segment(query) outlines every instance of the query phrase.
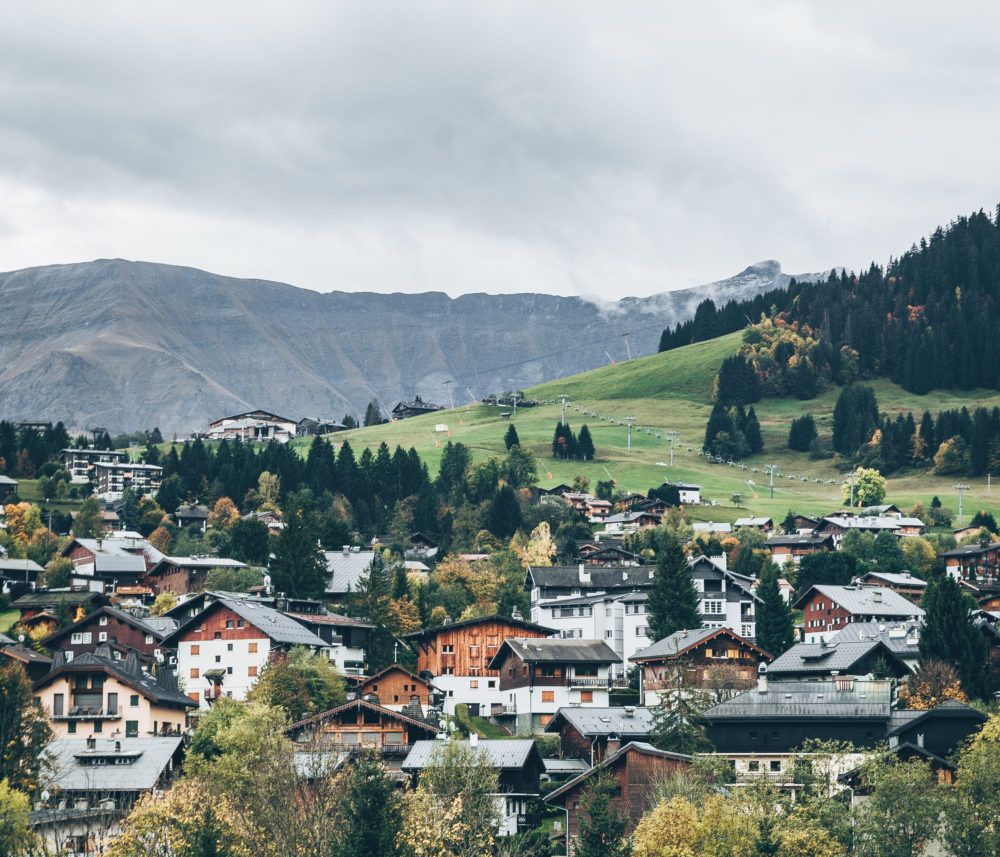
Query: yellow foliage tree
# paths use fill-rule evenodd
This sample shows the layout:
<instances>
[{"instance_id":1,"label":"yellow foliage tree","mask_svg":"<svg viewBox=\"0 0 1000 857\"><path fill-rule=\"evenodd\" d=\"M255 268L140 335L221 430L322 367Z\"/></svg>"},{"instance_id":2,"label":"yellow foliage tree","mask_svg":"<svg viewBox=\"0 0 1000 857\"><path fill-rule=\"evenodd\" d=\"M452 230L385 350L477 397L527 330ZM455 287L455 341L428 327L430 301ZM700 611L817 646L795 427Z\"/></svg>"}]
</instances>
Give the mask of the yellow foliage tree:
<instances>
[{"instance_id":1,"label":"yellow foliage tree","mask_svg":"<svg viewBox=\"0 0 1000 857\"><path fill-rule=\"evenodd\" d=\"M398 636L421 630L422 626L418 607L410 597L405 597L390 600L390 625Z\"/></svg>"},{"instance_id":2,"label":"yellow foliage tree","mask_svg":"<svg viewBox=\"0 0 1000 857\"><path fill-rule=\"evenodd\" d=\"M209 526L219 529L226 530L230 529L240 518L240 513L234 502L229 497L220 497L216 502L212 511L209 515L207 522Z\"/></svg>"},{"instance_id":3,"label":"yellow foliage tree","mask_svg":"<svg viewBox=\"0 0 1000 857\"><path fill-rule=\"evenodd\" d=\"M699 857L702 853L702 828L697 809L690 801L681 796L675 796L668 801L662 801L642 817L633 835L633 857Z\"/></svg>"},{"instance_id":4,"label":"yellow foliage tree","mask_svg":"<svg viewBox=\"0 0 1000 857\"><path fill-rule=\"evenodd\" d=\"M530 537L517 551L522 564L526 568L530 566L543 567L552 566L552 561L558 551L556 543L552 539L550 527L548 521L542 521L531 533Z\"/></svg>"},{"instance_id":5,"label":"yellow foliage tree","mask_svg":"<svg viewBox=\"0 0 1000 857\"><path fill-rule=\"evenodd\" d=\"M920 665L914 674L900 686L898 698L900 707L910 709L929 709L949 700L954 700L965 703L968 699L961 686L961 681L954 667L940 660L928 660Z\"/></svg>"},{"instance_id":6,"label":"yellow foliage tree","mask_svg":"<svg viewBox=\"0 0 1000 857\"><path fill-rule=\"evenodd\" d=\"M173 542L173 538L169 530L162 526L158 526L150 535L148 540L151 545L164 554L169 554Z\"/></svg>"}]
</instances>

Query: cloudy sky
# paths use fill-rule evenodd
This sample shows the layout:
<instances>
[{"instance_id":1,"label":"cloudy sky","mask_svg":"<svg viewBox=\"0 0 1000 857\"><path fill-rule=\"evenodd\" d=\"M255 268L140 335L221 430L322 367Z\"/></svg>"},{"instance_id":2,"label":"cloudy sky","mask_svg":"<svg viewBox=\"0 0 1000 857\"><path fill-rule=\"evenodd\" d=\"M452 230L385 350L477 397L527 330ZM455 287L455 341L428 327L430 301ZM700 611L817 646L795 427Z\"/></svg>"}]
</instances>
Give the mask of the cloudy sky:
<instances>
[{"instance_id":1,"label":"cloudy sky","mask_svg":"<svg viewBox=\"0 0 1000 857\"><path fill-rule=\"evenodd\" d=\"M272 279L318 290L543 292L611 297L649 294L724 278L762 259L775 258L791 273L886 262L941 222L1000 202L999 19L986 4L747 2L394 2L54 2L8 5L0 35L0 270L113 256L186 265L234 276Z\"/></svg>"}]
</instances>

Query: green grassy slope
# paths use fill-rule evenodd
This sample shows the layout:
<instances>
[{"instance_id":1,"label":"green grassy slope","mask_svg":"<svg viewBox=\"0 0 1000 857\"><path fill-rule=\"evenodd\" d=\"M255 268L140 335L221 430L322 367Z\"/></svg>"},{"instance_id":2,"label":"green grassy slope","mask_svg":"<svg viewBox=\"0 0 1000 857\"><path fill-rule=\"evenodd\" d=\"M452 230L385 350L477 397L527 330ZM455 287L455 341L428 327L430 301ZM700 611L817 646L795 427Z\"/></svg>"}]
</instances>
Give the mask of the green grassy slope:
<instances>
[{"instance_id":1,"label":"green grassy slope","mask_svg":"<svg viewBox=\"0 0 1000 857\"><path fill-rule=\"evenodd\" d=\"M840 505L841 470L829 459L812 461L808 454L789 451L785 446L790 421L808 411L816 418L822 444L831 447L832 415L839 387L807 403L792 399L768 399L755 404L765 442L766 453L746 463L757 466L773 462L795 479L776 479L774 500L769 499L765 475L709 462L697 455L711 408L711 384L722 360L737 350L740 333L550 382L524 392L530 397L552 402L562 392L570 396L566 419L574 430L587 423L597 448L596 462L563 462L550 458L552 434L562 412L559 403L519 409L513 420L521 440L538 457L541 485L569 482L578 474L590 479L592 491L597 481L614 477L619 488L644 492L668 478L695 482L703 486L703 495L721 505L688 510L695 520L730 521L746 513L782 517L790 508L802 512L824 512ZM511 419L500 418L501 408L471 404L434 414L331 436L335 444L349 438L357 456L365 446L377 447L380 442L416 448L435 475L440 463L441 449L450 438L470 446L477 460L504 453L503 436ZM999 398L988 391L936 391L924 397L915 396L884 380L872 382L882 411L893 415L913 410L917 420L925 408L935 413L944 409L996 404ZM889 500L907 508L919 499L927 504L936 493L952 510L958 510L953 478L912 472L889 479ZM963 480L972 487L965 501L966 522L979 507L1000 512L1000 486L987 497L986 479ZM669 469L669 445L654 433L668 428L678 431L674 467ZM627 431L618 421L628 415L635 416L642 429L632 432L632 450L627 452ZM747 509L738 509L729 502L733 492L743 492ZM447 425L447 431L436 431L438 425Z\"/></svg>"}]
</instances>

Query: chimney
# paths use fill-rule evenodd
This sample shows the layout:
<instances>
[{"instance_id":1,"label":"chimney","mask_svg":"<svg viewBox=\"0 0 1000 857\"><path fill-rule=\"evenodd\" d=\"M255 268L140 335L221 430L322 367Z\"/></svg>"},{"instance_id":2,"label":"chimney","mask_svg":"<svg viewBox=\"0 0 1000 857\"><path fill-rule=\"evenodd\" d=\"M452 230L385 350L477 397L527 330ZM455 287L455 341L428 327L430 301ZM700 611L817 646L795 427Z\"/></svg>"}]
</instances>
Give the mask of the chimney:
<instances>
[{"instance_id":1,"label":"chimney","mask_svg":"<svg viewBox=\"0 0 1000 857\"><path fill-rule=\"evenodd\" d=\"M621 740L619 736L613 734L608 736L604 757L606 759L618 751L621 746Z\"/></svg>"},{"instance_id":2,"label":"chimney","mask_svg":"<svg viewBox=\"0 0 1000 857\"><path fill-rule=\"evenodd\" d=\"M758 693L762 694L767 693L768 689L767 667L765 663L761 662L758 667L758 682L757 687Z\"/></svg>"},{"instance_id":3,"label":"chimney","mask_svg":"<svg viewBox=\"0 0 1000 857\"><path fill-rule=\"evenodd\" d=\"M102 550L102 544L103 540L101 537L97 537L96 540L96 549L98 550Z\"/></svg>"},{"instance_id":4,"label":"chimney","mask_svg":"<svg viewBox=\"0 0 1000 857\"><path fill-rule=\"evenodd\" d=\"M91 750L96 749L96 738L92 736L86 739L86 749Z\"/></svg>"},{"instance_id":5,"label":"chimney","mask_svg":"<svg viewBox=\"0 0 1000 857\"><path fill-rule=\"evenodd\" d=\"M478 747L479 737L478 732L471 732L469 736L469 741L470 747Z\"/></svg>"},{"instance_id":6,"label":"chimney","mask_svg":"<svg viewBox=\"0 0 1000 857\"><path fill-rule=\"evenodd\" d=\"M342 548L342 552L344 556L345 556L349 555L350 551L350 545L343 545Z\"/></svg>"},{"instance_id":7,"label":"chimney","mask_svg":"<svg viewBox=\"0 0 1000 857\"><path fill-rule=\"evenodd\" d=\"M115 743L115 751L117 752L121 752L121 744L120 740L116 740Z\"/></svg>"},{"instance_id":8,"label":"chimney","mask_svg":"<svg viewBox=\"0 0 1000 857\"><path fill-rule=\"evenodd\" d=\"M710 557L713 562L723 570L727 570L727 555L724 553L720 554L722 555Z\"/></svg>"},{"instance_id":9,"label":"chimney","mask_svg":"<svg viewBox=\"0 0 1000 857\"><path fill-rule=\"evenodd\" d=\"M578 579L581 584L591 584L591 576L584 563L580 563L578 567Z\"/></svg>"}]
</instances>

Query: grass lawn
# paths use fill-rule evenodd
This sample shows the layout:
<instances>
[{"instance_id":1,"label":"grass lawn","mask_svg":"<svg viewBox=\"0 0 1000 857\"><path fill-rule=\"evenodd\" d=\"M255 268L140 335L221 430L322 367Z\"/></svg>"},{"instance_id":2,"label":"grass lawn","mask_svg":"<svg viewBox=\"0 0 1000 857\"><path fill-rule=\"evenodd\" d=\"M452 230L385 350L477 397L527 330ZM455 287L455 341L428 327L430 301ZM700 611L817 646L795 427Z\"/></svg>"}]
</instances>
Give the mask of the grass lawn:
<instances>
[{"instance_id":1,"label":"grass lawn","mask_svg":"<svg viewBox=\"0 0 1000 857\"><path fill-rule=\"evenodd\" d=\"M806 412L815 415L822 445L831 448L832 414L840 389L835 387L814 400L768 399L755 404L765 443L765 454L745 463L757 473L711 462L698 455L711 406L711 385L721 360L736 351L741 338L738 333L679 349L609 366L526 390L526 396L557 403L518 409L516 417L504 418L499 415L511 409L473 404L392 423L329 436L335 446L349 439L357 457L366 445L375 450L381 442L416 449L434 476L438 472L442 450L449 439L468 445L476 461L505 453L503 438L509 424L515 424L521 443L537 456L540 486L570 483L578 475L589 479L592 492L598 481L614 478L619 489L644 492L668 479L701 484L703 497L719 504L687 508L692 520L728 522L749 514L782 518L790 508L803 513L827 512L841 505L843 470L831 457L813 461L808 453L792 452L785 447L790 421ZM923 397L911 395L889 381L872 381L882 411L893 415L912 411L918 421L923 411L997 404L998 396L988 391L935 391ZM889 479L887 500L907 510L919 499L927 506L934 495L957 513L955 478L916 472L896 474ZM556 395L569 394L565 418L574 430L587 423L598 455L592 463L551 459L551 440L562 413ZM987 492L986 478L970 479L964 505L966 522L981 508L1000 515L1000 493ZM761 466L775 462L783 476L775 480L773 500ZM673 468L664 429L677 431ZM630 451L624 416L635 416ZM744 507L738 508L730 498L737 492L743 495ZM295 441L304 451L310 440Z\"/></svg>"},{"instance_id":2,"label":"grass lawn","mask_svg":"<svg viewBox=\"0 0 1000 857\"><path fill-rule=\"evenodd\" d=\"M6 633L17 622L20 617L20 611L15 609L2 612L0 612L0 633Z\"/></svg>"}]
</instances>

